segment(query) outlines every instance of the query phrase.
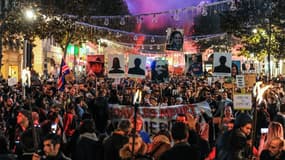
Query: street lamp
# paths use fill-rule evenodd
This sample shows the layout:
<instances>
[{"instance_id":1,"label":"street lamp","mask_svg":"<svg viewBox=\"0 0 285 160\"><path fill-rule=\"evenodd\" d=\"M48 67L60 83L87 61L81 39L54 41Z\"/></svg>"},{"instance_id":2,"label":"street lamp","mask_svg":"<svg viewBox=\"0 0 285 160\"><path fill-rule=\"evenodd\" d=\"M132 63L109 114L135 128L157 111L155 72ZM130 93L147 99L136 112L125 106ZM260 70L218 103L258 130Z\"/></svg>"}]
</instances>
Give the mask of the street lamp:
<instances>
[{"instance_id":1,"label":"street lamp","mask_svg":"<svg viewBox=\"0 0 285 160\"><path fill-rule=\"evenodd\" d=\"M36 16L33 9L29 8L28 7L25 11L25 18L28 20L32 20L36 19Z\"/></svg>"}]
</instances>

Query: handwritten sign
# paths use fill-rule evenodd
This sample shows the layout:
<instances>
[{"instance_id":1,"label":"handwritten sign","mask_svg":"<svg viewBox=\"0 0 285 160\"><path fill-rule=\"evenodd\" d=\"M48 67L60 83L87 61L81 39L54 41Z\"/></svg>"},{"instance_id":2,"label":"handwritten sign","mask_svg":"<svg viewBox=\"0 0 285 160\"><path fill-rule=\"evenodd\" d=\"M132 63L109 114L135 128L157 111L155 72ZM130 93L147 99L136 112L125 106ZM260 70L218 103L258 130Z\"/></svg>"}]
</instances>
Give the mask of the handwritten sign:
<instances>
[{"instance_id":1,"label":"handwritten sign","mask_svg":"<svg viewBox=\"0 0 285 160\"><path fill-rule=\"evenodd\" d=\"M252 104L252 98L251 94L235 94L233 97L234 109L237 110L251 110Z\"/></svg>"},{"instance_id":2,"label":"handwritten sign","mask_svg":"<svg viewBox=\"0 0 285 160\"><path fill-rule=\"evenodd\" d=\"M17 84L17 78L15 77L11 78L9 78L8 81L8 86L13 86Z\"/></svg>"},{"instance_id":3,"label":"handwritten sign","mask_svg":"<svg viewBox=\"0 0 285 160\"><path fill-rule=\"evenodd\" d=\"M244 88L245 86L245 82L244 75L236 75L236 80L237 88Z\"/></svg>"}]
</instances>

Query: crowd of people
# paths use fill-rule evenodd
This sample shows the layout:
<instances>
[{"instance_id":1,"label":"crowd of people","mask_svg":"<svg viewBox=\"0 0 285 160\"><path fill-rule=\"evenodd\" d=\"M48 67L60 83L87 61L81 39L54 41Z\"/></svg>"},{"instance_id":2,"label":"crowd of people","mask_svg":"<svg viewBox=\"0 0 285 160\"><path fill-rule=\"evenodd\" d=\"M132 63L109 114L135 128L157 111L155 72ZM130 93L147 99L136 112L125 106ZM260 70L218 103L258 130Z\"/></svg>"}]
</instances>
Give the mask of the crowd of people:
<instances>
[{"instance_id":1,"label":"crowd of people","mask_svg":"<svg viewBox=\"0 0 285 160\"><path fill-rule=\"evenodd\" d=\"M233 103L233 92L239 92L239 90L228 89L219 81L208 83L207 77L196 78L187 76L171 76L167 82L160 83L154 82L147 78L143 80L127 78L123 78L118 81L107 78L97 78L93 75L83 76L76 82L67 83L63 92L57 91L56 79L52 78L35 83L29 88L23 88L20 83L9 87L7 80L1 78L0 91L0 160L12 159L29 160L49 159L56 160L68 159L79 160L125 160L140 159L169 160L178 159L213 160L248 160L252 159L269 160L285 159L284 146L284 132L285 118L283 114L283 109L285 102L282 77L275 81L268 81L273 86L264 94L262 103L253 105L252 110L244 111L235 110ZM143 130L143 117L138 115L123 119L117 124L112 123L112 118L109 113L109 104L115 104L133 106L133 96L138 88L142 90L142 100L139 106L153 107L191 104L204 101L208 103L211 111L211 116L201 109L200 114L180 113L173 117L170 131L165 128L152 135ZM248 92L252 92L252 88L247 88ZM268 127L268 131L260 132L264 129ZM137 117L135 121L132 117Z\"/></svg>"}]
</instances>

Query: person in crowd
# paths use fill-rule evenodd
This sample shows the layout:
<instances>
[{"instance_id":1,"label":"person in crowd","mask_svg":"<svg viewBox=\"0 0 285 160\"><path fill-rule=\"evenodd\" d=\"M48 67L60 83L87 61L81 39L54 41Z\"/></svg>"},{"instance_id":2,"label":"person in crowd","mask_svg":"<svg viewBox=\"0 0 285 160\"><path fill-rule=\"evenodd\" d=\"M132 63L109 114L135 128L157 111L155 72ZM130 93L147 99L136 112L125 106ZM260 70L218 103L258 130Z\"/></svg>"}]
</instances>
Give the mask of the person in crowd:
<instances>
[{"instance_id":1,"label":"person in crowd","mask_svg":"<svg viewBox=\"0 0 285 160\"><path fill-rule=\"evenodd\" d=\"M187 142L189 137L189 133L188 128L186 124L181 122L174 123L171 130L171 135L174 142L174 146L170 149L162 154L159 159L160 160L171 160L175 159L184 160L189 159L190 156L192 160L193 159L198 160L200 159L200 151L196 149Z\"/></svg>"},{"instance_id":2,"label":"person in crowd","mask_svg":"<svg viewBox=\"0 0 285 160\"><path fill-rule=\"evenodd\" d=\"M17 159L17 155L13 154L8 148L8 140L6 139L7 138L1 135L0 138L0 159L3 160L15 160Z\"/></svg>"},{"instance_id":3,"label":"person in crowd","mask_svg":"<svg viewBox=\"0 0 285 160\"><path fill-rule=\"evenodd\" d=\"M105 90L101 90L103 91L100 91L98 97L97 96L92 106L91 107L91 113L94 118L96 128L100 134L104 134L106 132L106 128L108 124L109 120L109 115L108 102L107 93Z\"/></svg>"},{"instance_id":4,"label":"person in crowd","mask_svg":"<svg viewBox=\"0 0 285 160\"><path fill-rule=\"evenodd\" d=\"M152 141L150 145L148 147L148 151L147 155L152 156L154 160L158 160L159 158L163 153L171 148L171 138L170 133L166 130L160 130L152 139Z\"/></svg>"},{"instance_id":5,"label":"person in crowd","mask_svg":"<svg viewBox=\"0 0 285 160\"><path fill-rule=\"evenodd\" d=\"M227 57L225 56L220 56L219 60L220 64L220 65L214 67L214 74L215 72L220 73L231 73L231 71L230 66L229 68L226 64L227 61Z\"/></svg>"},{"instance_id":6,"label":"person in crowd","mask_svg":"<svg viewBox=\"0 0 285 160\"><path fill-rule=\"evenodd\" d=\"M87 120L83 120L79 130L80 130L80 135L77 141L75 152L75 157L74 155L73 160L83 160L81 159L88 160L102 160L103 158L103 150L102 145L99 141L95 132L95 125L93 119L85 119Z\"/></svg>"},{"instance_id":7,"label":"person in crowd","mask_svg":"<svg viewBox=\"0 0 285 160\"><path fill-rule=\"evenodd\" d=\"M282 125L278 122L270 122L268 128L268 133L261 133L261 135L258 149L259 153L259 154L264 150L269 148L269 144L273 138L277 137L282 138L284 138L284 130Z\"/></svg>"},{"instance_id":8,"label":"person in crowd","mask_svg":"<svg viewBox=\"0 0 285 160\"><path fill-rule=\"evenodd\" d=\"M135 134L134 138L132 135L130 136L127 144L126 144L120 149L119 154L122 160L131 160L135 158L136 157L140 157L141 155L145 155L147 152L147 146L143 141L140 135L136 134ZM133 144L134 146L134 151L133 148Z\"/></svg>"},{"instance_id":9,"label":"person in crowd","mask_svg":"<svg viewBox=\"0 0 285 160\"><path fill-rule=\"evenodd\" d=\"M41 122L41 127L43 132L43 136L47 135L48 134L54 133L55 134L61 135L63 131L63 127L59 122L59 117L58 113L54 111L50 111L47 116L48 116L48 119L46 120L42 123Z\"/></svg>"},{"instance_id":10,"label":"person in crowd","mask_svg":"<svg viewBox=\"0 0 285 160\"><path fill-rule=\"evenodd\" d=\"M167 50L180 51L183 49L183 36L181 32L177 30L173 31L170 35L169 44L166 45L166 48Z\"/></svg>"},{"instance_id":11,"label":"person in crowd","mask_svg":"<svg viewBox=\"0 0 285 160\"><path fill-rule=\"evenodd\" d=\"M33 154L32 159L33 160L39 160L43 159L50 160L71 160L71 159L67 157L62 153L60 147L61 149L61 137L59 135L53 134L48 134L43 140L43 154L35 153Z\"/></svg>"},{"instance_id":12,"label":"person in crowd","mask_svg":"<svg viewBox=\"0 0 285 160\"><path fill-rule=\"evenodd\" d=\"M143 61L139 58L135 58L134 63L134 67L133 68L129 68L128 73L129 74L144 75L145 75L145 70L141 68L140 67L140 66L142 62L140 61Z\"/></svg>"},{"instance_id":13,"label":"person in crowd","mask_svg":"<svg viewBox=\"0 0 285 160\"><path fill-rule=\"evenodd\" d=\"M284 142L284 139L279 137L274 137L269 141L268 145L268 149L266 149L262 151L260 156L260 160L285 160Z\"/></svg>"},{"instance_id":14,"label":"person in crowd","mask_svg":"<svg viewBox=\"0 0 285 160\"><path fill-rule=\"evenodd\" d=\"M18 158L22 160L26 160L31 159L31 156L33 152L37 149L39 149L35 147L39 147L39 145L41 141L41 132L40 128L35 128L35 132L33 132L32 119L31 115L32 116L31 112L30 112L26 110L21 110L18 112L17 119L17 124L14 143L14 153L17 154Z\"/></svg>"},{"instance_id":15,"label":"person in crowd","mask_svg":"<svg viewBox=\"0 0 285 160\"><path fill-rule=\"evenodd\" d=\"M251 158L252 156L252 140L250 136L252 128L252 119L245 113L241 113L237 118L236 122L235 127L232 131L231 136L228 141L229 145L227 146L229 150L228 155L228 159L237 160L246 160Z\"/></svg>"},{"instance_id":16,"label":"person in crowd","mask_svg":"<svg viewBox=\"0 0 285 160\"><path fill-rule=\"evenodd\" d=\"M128 143L129 138L128 136L131 131L131 124L129 120L121 120L118 125L118 128L113 132L111 136L106 139L103 144L104 148L104 160L120 160L119 151L124 145Z\"/></svg>"},{"instance_id":17,"label":"person in crowd","mask_svg":"<svg viewBox=\"0 0 285 160\"><path fill-rule=\"evenodd\" d=\"M151 143L150 142L150 138L149 134L145 131L143 129L143 119L141 115L137 115L136 123L136 127L135 130L137 134L141 136L142 140L147 144ZM134 128L134 121L135 123L133 116L130 119L131 124L131 128L135 129Z\"/></svg>"},{"instance_id":18,"label":"person in crowd","mask_svg":"<svg viewBox=\"0 0 285 160\"><path fill-rule=\"evenodd\" d=\"M110 74L115 73L124 73L124 70L119 69L121 68L120 63L120 59L118 57L114 57L113 59L112 68L113 69L109 70L109 73L112 73Z\"/></svg>"}]
</instances>

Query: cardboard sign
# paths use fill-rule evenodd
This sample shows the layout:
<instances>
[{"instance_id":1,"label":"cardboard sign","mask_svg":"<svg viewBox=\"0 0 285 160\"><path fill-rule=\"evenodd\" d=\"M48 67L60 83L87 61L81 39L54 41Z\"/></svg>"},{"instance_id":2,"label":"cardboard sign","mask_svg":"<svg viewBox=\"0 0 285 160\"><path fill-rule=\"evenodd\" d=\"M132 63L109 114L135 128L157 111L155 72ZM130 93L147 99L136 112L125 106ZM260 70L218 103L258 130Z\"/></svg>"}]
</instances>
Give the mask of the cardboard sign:
<instances>
[{"instance_id":1,"label":"cardboard sign","mask_svg":"<svg viewBox=\"0 0 285 160\"><path fill-rule=\"evenodd\" d=\"M234 109L237 110L251 110L252 104L252 98L251 94L235 94L233 97Z\"/></svg>"},{"instance_id":2,"label":"cardboard sign","mask_svg":"<svg viewBox=\"0 0 285 160\"><path fill-rule=\"evenodd\" d=\"M17 78L15 77L11 78L9 78L8 81L8 86L13 86L17 84Z\"/></svg>"},{"instance_id":3,"label":"cardboard sign","mask_svg":"<svg viewBox=\"0 0 285 160\"><path fill-rule=\"evenodd\" d=\"M244 78L245 78L245 83L246 87L253 87L255 85L256 81L256 75L254 74L246 74Z\"/></svg>"}]
</instances>

